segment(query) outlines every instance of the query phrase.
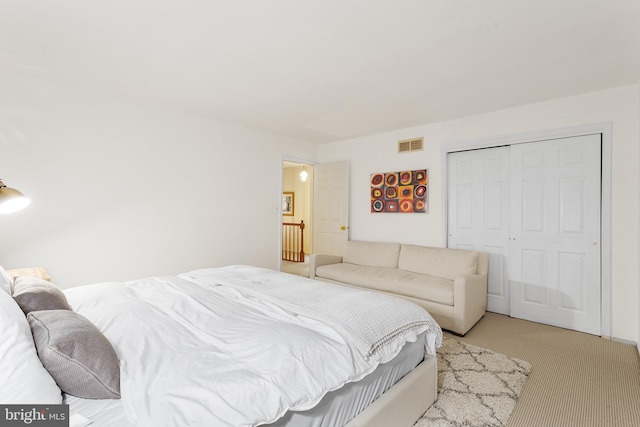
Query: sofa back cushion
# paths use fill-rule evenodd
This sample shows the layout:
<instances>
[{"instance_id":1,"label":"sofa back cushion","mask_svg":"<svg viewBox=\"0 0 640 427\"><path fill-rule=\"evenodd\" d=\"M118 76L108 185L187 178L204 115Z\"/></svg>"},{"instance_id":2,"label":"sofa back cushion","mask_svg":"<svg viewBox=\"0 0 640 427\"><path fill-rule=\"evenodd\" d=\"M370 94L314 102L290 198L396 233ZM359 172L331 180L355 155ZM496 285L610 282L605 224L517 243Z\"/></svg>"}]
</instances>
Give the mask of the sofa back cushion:
<instances>
[{"instance_id":1,"label":"sofa back cushion","mask_svg":"<svg viewBox=\"0 0 640 427\"><path fill-rule=\"evenodd\" d=\"M398 265L398 261L400 250L400 244L392 243L366 242L364 241L346 241L343 256L343 262L357 265L377 267L389 267L396 268Z\"/></svg>"},{"instance_id":2,"label":"sofa back cushion","mask_svg":"<svg viewBox=\"0 0 640 427\"><path fill-rule=\"evenodd\" d=\"M402 244L397 268L409 271L451 280L460 275L465 275L476 274L478 261L478 253L474 251L444 248L436 248Z\"/></svg>"}]
</instances>

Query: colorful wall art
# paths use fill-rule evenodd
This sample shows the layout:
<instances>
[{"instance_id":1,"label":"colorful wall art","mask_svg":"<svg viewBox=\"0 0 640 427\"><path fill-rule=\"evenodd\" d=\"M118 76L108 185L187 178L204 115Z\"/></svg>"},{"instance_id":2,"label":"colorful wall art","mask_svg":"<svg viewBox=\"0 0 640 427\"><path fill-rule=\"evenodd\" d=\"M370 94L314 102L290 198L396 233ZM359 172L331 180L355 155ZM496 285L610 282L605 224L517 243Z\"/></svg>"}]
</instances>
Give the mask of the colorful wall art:
<instances>
[{"instance_id":1,"label":"colorful wall art","mask_svg":"<svg viewBox=\"0 0 640 427\"><path fill-rule=\"evenodd\" d=\"M371 212L377 213L382 212L417 213L426 213L428 210L428 196L427 192L428 178L428 168L423 170L407 171L372 174L370 178L371 186Z\"/></svg>"}]
</instances>

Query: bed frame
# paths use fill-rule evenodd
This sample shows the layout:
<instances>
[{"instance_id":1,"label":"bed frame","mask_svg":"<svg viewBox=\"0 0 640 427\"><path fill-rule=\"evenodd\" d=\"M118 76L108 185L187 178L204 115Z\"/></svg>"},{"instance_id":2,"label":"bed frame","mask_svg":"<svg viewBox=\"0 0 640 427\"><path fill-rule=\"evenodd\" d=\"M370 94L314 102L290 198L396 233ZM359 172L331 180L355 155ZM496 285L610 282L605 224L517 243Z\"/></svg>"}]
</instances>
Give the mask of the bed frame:
<instances>
[{"instance_id":1,"label":"bed frame","mask_svg":"<svg viewBox=\"0 0 640 427\"><path fill-rule=\"evenodd\" d=\"M411 427L426 411L437 398L437 357L427 357L415 368L348 423L344 427Z\"/></svg>"}]
</instances>

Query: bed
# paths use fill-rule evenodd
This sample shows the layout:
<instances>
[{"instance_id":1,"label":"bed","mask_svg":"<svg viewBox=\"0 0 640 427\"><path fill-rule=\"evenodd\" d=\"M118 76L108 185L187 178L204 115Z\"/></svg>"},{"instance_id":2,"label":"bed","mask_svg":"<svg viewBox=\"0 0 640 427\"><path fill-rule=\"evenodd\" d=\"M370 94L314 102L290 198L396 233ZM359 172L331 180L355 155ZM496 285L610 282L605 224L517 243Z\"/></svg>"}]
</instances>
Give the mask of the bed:
<instances>
[{"instance_id":1,"label":"bed","mask_svg":"<svg viewBox=\"0 0 640 427\"><path fill-rule=\"evenodd\" d=\"M118 382L94 383L100 398L77 397L83 393L64 393L62 399L69 405L74 422L104 426L238 426L269 425L275 427L369 426L410 425L435 401L437 377L435 352L441 343L442 332L431 316L418 306L398 298L322 282L251 266L231 266L199 270L172 277L151 278L129 282L95 284L64 290L64 296L73 314L87 319L104 337L116 355ZM39 371L39 393L30 403L58 403L45 400L56 395L56 386ZM49 312L33 311L28 317L39 354L43 352L33 326L63 309ZM93 345L94 353L88 364L100 359L99 345ZM0 295L5 311L15 310L4 296ZM0 398L18 400L26 395L18 393L14 397L0 394ZM20 358L35 353L23 347Z\"/></svg>"}]
</instances>

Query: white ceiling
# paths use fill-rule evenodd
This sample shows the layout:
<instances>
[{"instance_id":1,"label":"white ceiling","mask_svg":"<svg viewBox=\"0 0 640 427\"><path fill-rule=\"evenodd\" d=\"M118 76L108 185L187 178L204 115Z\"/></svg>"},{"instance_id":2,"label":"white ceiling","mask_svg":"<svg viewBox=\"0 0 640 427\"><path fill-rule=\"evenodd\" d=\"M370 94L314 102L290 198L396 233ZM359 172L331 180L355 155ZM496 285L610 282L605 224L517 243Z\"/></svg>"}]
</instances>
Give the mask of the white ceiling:
<instances>
[{"instance_id":1,"label":"white ceiling","mask_svg":"<svg viewBox=\"0 0 640 427\"><path fill-rule=\"evenodd\" d=\"M275 132L313 142L326 142L399 128L413 126L639 82L640 78L640 0L261 0L0 0L0 103L4 92L21 92L20 80L1 77L32 72L52 82L112 92L143 102L151 102L250 127Z\"/></svg>"}]
</instances>

